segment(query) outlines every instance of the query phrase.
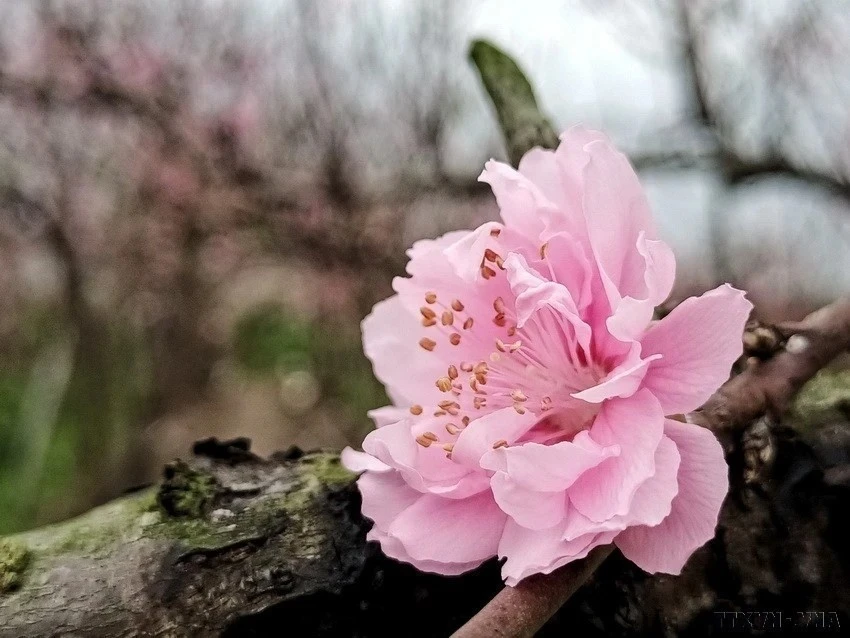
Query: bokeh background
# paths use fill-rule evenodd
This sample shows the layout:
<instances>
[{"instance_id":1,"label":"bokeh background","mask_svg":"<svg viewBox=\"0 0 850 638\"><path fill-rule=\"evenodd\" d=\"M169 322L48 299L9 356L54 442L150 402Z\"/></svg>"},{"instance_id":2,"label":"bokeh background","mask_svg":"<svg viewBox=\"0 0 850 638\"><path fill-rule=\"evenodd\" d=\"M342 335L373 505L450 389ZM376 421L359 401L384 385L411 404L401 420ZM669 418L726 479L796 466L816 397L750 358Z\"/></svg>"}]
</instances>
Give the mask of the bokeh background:
<instances>
[{"instance_id":1,"label":"bokeh background","mask_svg":"<svg viewBox=\"0 0 850 638\"><path fill-rule=\"evenodd\" d=\"M163 462L185 453L197 438L250 436L260 454L283 448L356 445L370 426L365 413L386 400L361 351L358 323L404 269L404 249L416 239L476 225L497 215L489 189L475 181L486 159L505 156L493 114L465 54L471 39L484 36L514 55L536 85L539 100L560 129L579 122L606 130L633 160L649 192L662 232L681 258L673 301L726 280L748 290L762 318L796 317L850 289L850 12L846 0L535 0L519 3L508 0L10 0L0 2L0 534L69 516L157 477Z\"/></svg>"}]
</instances>

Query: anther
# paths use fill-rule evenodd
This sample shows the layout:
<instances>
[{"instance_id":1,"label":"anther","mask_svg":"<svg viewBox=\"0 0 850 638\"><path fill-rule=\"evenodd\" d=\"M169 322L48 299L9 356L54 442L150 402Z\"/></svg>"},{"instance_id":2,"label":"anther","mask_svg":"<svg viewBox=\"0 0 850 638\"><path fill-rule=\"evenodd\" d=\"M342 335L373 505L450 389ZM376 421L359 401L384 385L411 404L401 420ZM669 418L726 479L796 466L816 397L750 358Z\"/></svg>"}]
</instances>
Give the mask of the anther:
<instances>
[{"instance_id":1,"label":"anther","mask_svg":"<svg viewBox=\"0 0 850 638\"><path fill-rule=\"evenodd\" d=\"M419 344L422 348L428 351L433 351L436 346L436 342L431 339L425 337L419 340Z\"/></svg>"},{"instance_id":2,"label":"anther","mask_svg":"<svg viewBox=\"0 0 850 638\"><path fill-rule=\"evenodd\" d=\"M491 229L489 233L491 237L497 237L501 234L501 229L497 228L493 228L495 229Z\"/></svg>"},{"instance_id":3,"label":"anther","mask_svg":"<svg viewBox=\"0 0 850 638\"><path fill-rule=\"evenodd\" d=\"M506 352L506 346L502 340L497 338L495 341L496 347L500 352Z\"/></svg>"},{"instance_id":4,"label":"anther","mask_svg":"<svg viewBox=\"0 0 850 638\"><path fill-rule=\"evenodd\" d=\"M521 348L522 346L522 340L518 340L512 344L508 344L507 347L511 353L515 352Z\"/></svg>"},{"instance_id":5,"label":"anther","mask_svg":"<svg viewBox=\"0 0 850 638\"><path fill-rule=\"evenodd\" d=\"M472 317L470 317L465 320L463 324L463 328L464 330L468 330L472 327L474 322Z\"/></svg>"},{"instance_id":6,"label":"anther","mask_svg":"<svg viewBox=\"0 0 850 638\"><path fill-rule=\"evenodd\" d=\"M449 443L442 445L442 449L448 453L448 455L450 455L453 449L454 445L450 443Z\"/></svg>"},{"instance_id":7,"label":"anther","mask_svg":"<svg viewBox=\"0 0 850 638\"><path fill-rule=\"evenodd\" d=\"M459 344L461 340L461 335L457 333L452 333L449 338L450 343L455 346L459 345Z\"/></svg>"},{"instance_id":8,"label":"anther","mask_svg":"<svg viewBox=\"0 0 850 638\"><path fill-rule=\"evenodd\" d=\"M525 414L526 412L525 408L519 403L515 403L514 402L513 407L516 412L521 415Z\"/></svg>"},{"instance_id":9,"label":"anther","mask_svg":"<svg viewBox=\"0 0 850 638\"><path fill-rule=\"evenodd\" d=\"M527 397L520 389L516 389L511 392L511 397L514 401L519 402L523 402L527 401Z\"/></svg>"},{"instance_id":10,"label":"anther","mask_svg":"<svg viewBox=\"0 0 850 638\"><path fill-rule=\"evenodd\" d=\"M457 312L461 312L464 310L464 306L460 300L456 299L454 299L451 304L452 309Z\"/></svg>"},{"instance_id":11,"label":"anther","mask_svg":"<svg viewBox=\"0 0 850 638\"><path fill-rule=\"evenodd\" d=\"M468 426L470 419L468 416L464 416L462 419L462 423L464 427Z\"/></svg>"},{"instance_id":12,"label":"anther","mask_svg":"<svg viewBox=\"0 0 850 638\"><path fill-rule=\"evenodd\" d=\"M489 369L488 363L481 361L472 368L473 372L477 375L482 374L486 374Z\"/></svg>"},{"instance_id":13,"label":"anther","mask_svg":"<svg viewBox=\"0 0 850 638\"><path fill-rule=\"evenodd\" d=\"M458 371L456 366L451 364L448 368L447 373L449 378L453 380L458 378Z\"/></svg>"},{"instance_id":14,"label":"anther","mask_svg":"<svg viewBox=\"0 0 850 638\"><path fill-rule=\"evenodd\" d=\"M493 443L492 448L494 449L498 449L502 447L508 447L508 443L505 439L501 439Z\"/></svg>"},{"instance_id":15,"label":"anther","mask_svg":"<svg viewBox=\"0 0 850 638\"><path fill-rule=\"evenodd\" d=\"M415 440L418 444L422 446L427 448L431 445L432 441L424 436L425 435L418 435Z\"/></svg>"},{"instance_id":16,"label":"anther","mask_svg":"<svg viewBox=\"0 0 850 638\"><path fill-rule=\"evenodd\" d=\"M436 434L432 432L428 431L422 434L423 437L432 441L438 441L438 438Z\"/></svg>"},{"instance_id":17,"label":"anther","mask_svg":"<svg viewBox=\"0 0 850 638\"><path fill-rule=\"evenodd\" d=\"M436 293L428 291L425 295L425 299L426 303L431 304L435 303L437 299L437 297Z\"/></svg>"},{"instance_id":18,"label":"anther","mask_svg":"<svg viewBox=\"0 0 850 638\"><path fill-rule=\"evenodd\" d=\"M459 433L461 429L456 426L456 425L452 423L448 423L445 427L446 431L451 435L455 435Z\"/></svg>"},{"instance_id":19,"label":"anther","mask_svg":"<svg viewBox=\"0 0 850 638\"><path fill-rule=\"evenodd\" d=\"M501 355L497 352L492 352L489 356L490 361L495 363L501 360Z\"/></svg>"},{"instance_id":20,"label":"anther","mask_svg":"<svg viewBox=\"0 0 850 638\"><path fill-rule=\"evenodd\" d=\"M450 311L447 310L442 313L441 320L442 325L447 326L452 325L454 320L454 314Z\"/></svg>"},{"instance_id":21,"label":"anther","mask_svg":"<svg viewBox=\"0 0 850 638\"><path fill-rule=\"evenodd\" d=\"M436 319L436 313L431 309L426 306L420 307L420 312L424 318L429 319Z\"/></svg>"},{"instance_id":22,"label":"anther","mask_svg":"<svg viewBox=\"0 0 850 638\"><path fill-rule=\"evenodd\" d=\"M507 324L506 318L504 313L499 313L493 317L493 323L499 327L503 327Z\"/></svg>"},{"instance_id":23,"label":"anther","mask_svg":"<svg viewBox=\"0 0 850 638\"><path fill-rule=\"evenodd\" d=\"M515 325L512 325L508 327L507 331L507 335L510 337L514 336L516 334L517 328Z\"/></svg>"},{"instance_id":24,"label":"anther","mask_svg":"<svg viewBox=\"0 0 850 638\"><path fill-rule=\"evenodd\" d=\"M502 297L497 297L493 303L493 307L495 311L499 314L503 314L505 310L505 305L504 301Z\"/></svg>"},{"instance_id":25,"label":"anther","mask_svg":"<svg viewBox=\"0 0 850 638\"><path fill-rule=\"evenodd\" d=\"M467 362L462 362L460 365L460 369L465 372L470 372L473 370L473 366L471 363Z\"/></svg>"},{"instance_id":26,"label":"anther","mask_svg":"<svg viewBox=\"0 0 850 638\"><path fill-rule=\"evenodd\" d=\"M452 387L451 380L447 377L440 377L435 384L438 389L442 392L446 392L450 391Z\"/></svg>"},{"instance_id":27,"label":"anther","mask_svg":"<svg viewBox=\"0 0 850 638\"><path fill-rule=\"evenodd\" d=\"M484 253L484 259L490 262L495 262L499 255L491 249L487 248Z\"/></svg>"},{"instance_id":28,"label":"anther","mask_svg":"<svg viewBox=\"0 0 850 638\"><path fill-rule=\"evenodd\" d=\"M422 414L423 413L423 409L421 405L415 404L416 405L412 405L409 409L410 413L417 416Z\"/></svg>"},{"instance_id":29,"label":"anther","mask_svg":"<svg viewBox=\"0 0 850 638\"><path fill-rule=\"evenodd\" d=\"M541 259L545 259L548 248L548 242L547 242L543 244L542 244L539 251Z\"/></svg>"},{"instance_id":30,"label":"anther","mask_svg":"<svg viewBox=\"0 0 850 638\"><path fill-rule=\"evenodd\" d=\"M481 266L481 273L484 279L487 280L495 276L496 272L491 268L487 266Z\"/></svg>"},{"instance_id":31,"label":"anther","mask_svg":"<svg viewBox=\"0 0 850 638\"><path fill-rule=\"evenodd\" d=\"M486 404L486 398L480 397L474 397L473 404L475 409L479 409Z\"/></svg>"},{"instance_id":32,"label":"anther","mask_svg":"<svg viewBox=\"0 0 850 638\"><path fill-rule=\"evenodd\" d=\"M435 325L436 325L436 319L423 317L421 321L422 326L425 327L431 327Z\"/></svg>"}]
</instances>

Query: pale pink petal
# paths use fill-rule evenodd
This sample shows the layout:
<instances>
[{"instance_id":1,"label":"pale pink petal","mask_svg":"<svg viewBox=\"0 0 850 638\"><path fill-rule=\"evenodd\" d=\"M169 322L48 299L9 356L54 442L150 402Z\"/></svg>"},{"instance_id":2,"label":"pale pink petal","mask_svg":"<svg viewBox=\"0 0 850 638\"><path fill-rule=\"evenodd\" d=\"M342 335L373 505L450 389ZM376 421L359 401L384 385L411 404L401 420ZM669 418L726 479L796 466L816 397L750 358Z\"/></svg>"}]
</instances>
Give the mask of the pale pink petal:
<instances>
[{"instance_id":1,"label":"pale pink petal","mask_svg":"<svg viewBox=\"0 0 850 638\"><path fill-rule=\"evenodd\" d=\"M550 445L544 445L537 443L524 443L520 445L490 450L480 459L481 467L493 471L507 474L512 481L525 488L540 491L560 492L570 487L581 474L605 460L620 453L620 445L602 446L591 438L589 432L584 431L577 434L571 442L564 441Z\"/></svg>"},{"instance_id":2,"label":"pale pink petal","mask_svg":"<svg viewBox=\"0 0 850 638\"><path fill-rule=\"evenodd\" d=\"M627 399L613 399L606 402L590 430L591 437L601 445L620 444L621 455L607 459L578 478L569 491L571 503L584 515L595 522L608 521L612 516L628 514L637 489L655 473L655 453L664 433L664 415L658 402L647 390L641 390Z\"/></svg>"},{"instance_id":3,"label":"pale pink petal","mask_svg":"<svg viewBox=\"0 0 850 638\"><path fill-rule=\"evenodd\" d=\"M655 353L661 354L662 358L649 366L643 385L652 391L661 403L666 414L687 413L701 406L729 376L732 365L742 352L741 336L752 307L742 291L723 285L698 297L691 297L680 304L668 315L651 327L642 340L644 356Z\"/></svg>"},{"instance_id":4,"label":"pale pink petal","mask_svg":"<svg viewBox=\"0 0 850 638\"><path fill-rule=\"evenodd\" d=\"M409 486L403 479L398 472L366 472L358 478L357 485L362 497L362 512L364 516L372 520L379 529L387 530L398 516L409 507L419 500L423 495Z\"/></svg>"},{"instance_id":5,"label":"pale pink petal","mask_svg":"<svg viewBox=\"0 0 850 638\"><path fill-rule=\"evenodd\" d=\"M375 305L372 311L362 322L362 335L365 354L372 362L375 375L384 385L393 403L399 406L431 402L435 403L440 400L440 392L434 385L435 380L444 374L446 366L440 347L448 353L449 344L441 344L431 353L418 345L421 338L431 336L420 323L420 319L412 314L404 305L399 296L395 295ZM400 360L406 361L404 366L397 365Z\"/></svg>"},{"instance_id":6,"label":"pale pink petal","mask_svg":"<svg viewBox=\"0 0 850 638\"><path fill-rule=\"evenodd\" d=\"M395 406L385 406L383 407L374 409L367 412L367 414L373 421L378 428L394 423L410 417L410 413L408 409Z\"/></svg>"},{"instance_id":7,"label":"pale pink petal","mask_svg":"<svg viewBox=\"0 0 850 638\"><path fill-rule=\"evenodd\" d=\"M538 417L529 411L522 415L518 414L513 408L509 407L491 413L474 420L460 433L452 451L452 460L468 468L480 469L480 461L483 455L493 450L493 444L502 440L511 445L535 425Z\"/></svg>"},{"instance_id":8,"label":"pale pink petal","mask_svg":"<svg viewBox=\"0 0 850 638\"><path fill-rule=\"evenodd\" d=\"M432 560L444 562L466 563L485 560L496 553L506 518L489 493L482 493L466 499L454 500L427 495L416 501L396 518L387 530L388 534L400 540L409 555L417 560Z\"/></svg>"},{"instance_id":9,"label":"pale pink petal","mask_svg":"<svg viewBox=\"0 0 850 638\"><path fill-rule=\"evenodd\" d=\"M566 511L567 499L565 492L544 492L526 488L513 481L509 475L502 472L498 472L489 480L495 501L504 512L520 525L527 528L536 530L548 528L563 520Z\"/></svg>"},{"instance_id":10,"label":"pale pink petal","mask_svg":"<svg viewBox=\"0 0 850 638\"><path fill-rule=\"evenodd\" d=\"M367 535L367 540L378 542L384 554L397 560L411 564L421 571L451 576L458 575L473 569L480 565L484 561L480 560L464 563L456 563L414 559L409 555L401 542L375 527Z\"/></svg>"},{"instance_id":11,"label":"pale pink petal","mask_svg":"<svg viewBox=\"0 0 850 638\"><path fill-rule=\"evenodd\" d=\"M369 454L355 450L350 447L346 447L342 451L340 455L341 464L347 469L352 472L358 473L366 471L381 472L389 472L392 468L376 458Z\"/></svg>"},{"instance_id":12,"label":"pale pink petal","mask_svg":"<svg viewBox=\"0 0 850 638\"><path fill-rule=\"evenodd\" d=\"M508 165L491 159L485 164L485 168L478 180L490 184L499 206L502 218L507 227L514 229L527 237L530 241L537 242L544 227L541 210L557 211L557 207L546 197L539 188L526 177Z\"/></svg>"},{"instance_id":13,"label":"pale pink petal","mask_svg":"<svg viewBox=\"0 0 850 638\"><path fill-rule=\"evenodd\" d=\"M606 289L612 302L617 302L621 296L618 289L624 282L633 280L638 272L641 278L647 263L636 247L642 232L647 239L655 239L655 227L645 195L636 175L625 156L606 142L596 141L585 146L591 157L584 170L584 211L587 222L588 236L601 271L605 276Z\"/></svg>"},{"instance_id":14,"label":"pale pink petal","mask_svg":"<svg viewBox=\"0 0 850 638\"><path fill-rule=\"evenodd\" d=\"M608 531L620 531L634 525L656 525L670 514L672 502L678 491L677 475L680 465L680 457L675 443L665 435L660 442L655 455L655 474L640 485L635 494L628 513L622 516L614 516L605 521L599 522L592 521L573 508L566 515L567 521L563 539L571 540L589 533Z\"/></svg>"},{"instance_id":15,"label":"pale pink petal","mask_svg":"<svg viewBox=\"0 0 850 638\"><path fill-rule=\"evenodd\" d=\"M667 419L664 433L676 443L681 459L678 477L679 492L673 501L671 514L655 527L638 526L629 528L618 535L615 542L626 557L648 572L680 573L685 563L692 553L714 536L720 508L728 490L728 471L721 446L711 432L697 426Z\"/></svg>"},{"instance_id":16,"label":"pale pink petal","mask_svg":"<svg viewBox=\"0 0 850 638\"><path fill-rule=\"evenodd\" d=\"M511 254L504 262L508 281L516 298L515 303L517 326L521 328L525 326L537 311L543 308L549 308L563 320L572 331L571 336L582 350L590 352L591 327L581 319L577 306L568 289L561 284L547 280L531 269L527 262L521 255Z\"/></svg>"},{"instance_id":17,"label":"pale pink petal","mask_svg":"<svg viewBox=\"0 0 850 638\"><path fill-rule=\"evenodd\" d=\"M617 397L625 398L634 394L641 385L650 363L654 360L660 358L660 355L651 355L645 358L641 358L641 345L635 342L631 347L626 359L609 373L596 385L571 395L575 398L591 403L601 403L608 399Z\"/></svg>"},{"instance_id":18,"label":"pale pink petal","mask_svg":"<svg viewBox=\"0 0 850 638\"><path fill-rule=\"evenodd\" d=\"M598 546L610 543L616 533L591 534L568 542L562 539L562 527L557 525L544 530L533 530L523 527L509 519L504 527L504 532L498 546L498 556L507 558L502 568L502 575L506 580L507 585L514 586L525 577L537 573L547 574L568 563L586 557L591 550Z\"/></svg>"},{"instance_id":19,"label":"pale pink petal","mask_svg":"<svg viewBox=\"0 0 850 638\"><path fill-rule=\"evenodd\" d=\"M469 468L462 466L447 459L444 451L436 445L426 448L416 443L413 427L408 420L374 430L368 434L363 443L364 451L386 464L398 470L406 482L413 488L421 492L428 492L451 498L461 499L487 489L489 485L486 476L481 473L470 472ZM417 423L416 427L428 427Z\"/></svg>"},{"instance_id":20,"label":"pale pink petal","mask_svg":"<svg viewBox=\"0 0 850 638\"><path fill-rule=\"evenodd\" d=\"M576 238L565 233L556 233L548 239L543 260L530 262L540 272L545 272L549 268L552 279L566 287L579 310L586 308L591 302L591 285L593 274L593 266L580 241Z\"/></svg>"}]
</instances>

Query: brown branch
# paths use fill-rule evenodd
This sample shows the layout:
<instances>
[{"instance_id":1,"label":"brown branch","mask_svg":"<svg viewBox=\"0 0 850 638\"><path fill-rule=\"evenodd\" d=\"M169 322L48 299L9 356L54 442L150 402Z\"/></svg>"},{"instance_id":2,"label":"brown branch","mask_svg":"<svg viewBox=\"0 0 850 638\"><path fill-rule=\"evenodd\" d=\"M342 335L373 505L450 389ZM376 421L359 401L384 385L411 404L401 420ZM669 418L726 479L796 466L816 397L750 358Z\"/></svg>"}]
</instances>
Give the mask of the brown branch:
<instances>
[{"instance_id":1,"label":"brown branch","mask_svg":"<svg viewBox=\"0 0 850 638\"><path fill-rule=\"evenodd\" d=\"M767 361L753 363L743 372L728 381L696 412L688 416L690 421L710 429L720 435L744 427L767 412L779 416L784 413L801 387L836 357L850 348L850 299L842 299L814 312L801 321L781 325L776 327L788 340L784 348ZM568 565L550 574L531 577L522 581L514 588L506 587L474 617L454 634L455 638L471 638L475 636L525 637L533 635L590 577L596 569L612 551L611 547L599 548L586 559Z\"/></svg>"},{"instance_id":2,"label":"brown branch","mask_svg":"<svg viewBox=\"0 0 850 638\"><path fill-rule=\"evenodd\" d=\"M612 546L597 547L586 559L568 564L547 575L535 575L522 580L517 586L504 588L473 618L453 634L453 638L506 637L524 638L533 636L590 577L613 550Z\"/></svg>"}]
</instances>

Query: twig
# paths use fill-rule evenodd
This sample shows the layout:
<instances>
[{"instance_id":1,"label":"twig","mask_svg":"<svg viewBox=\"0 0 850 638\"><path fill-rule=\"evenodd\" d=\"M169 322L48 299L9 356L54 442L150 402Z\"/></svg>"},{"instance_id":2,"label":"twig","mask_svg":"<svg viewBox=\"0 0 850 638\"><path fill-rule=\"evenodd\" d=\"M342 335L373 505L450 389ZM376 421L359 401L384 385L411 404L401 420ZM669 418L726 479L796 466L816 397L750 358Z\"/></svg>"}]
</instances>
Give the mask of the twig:
<instances>
[{"instance_id":1,"label":"twig","mask_svg":"<svg viewBox=\"0 0 850 638\"><path fill-rule=\"evenodd\" d=\"M510 637L520 638L531 637L584 584L613 550L612 545L595 548L584 560L571 563L547 575L535 575L524 579L514 587L505 587L474 617L453 634L452 638Z\"/></svg>"}]
</instances>

